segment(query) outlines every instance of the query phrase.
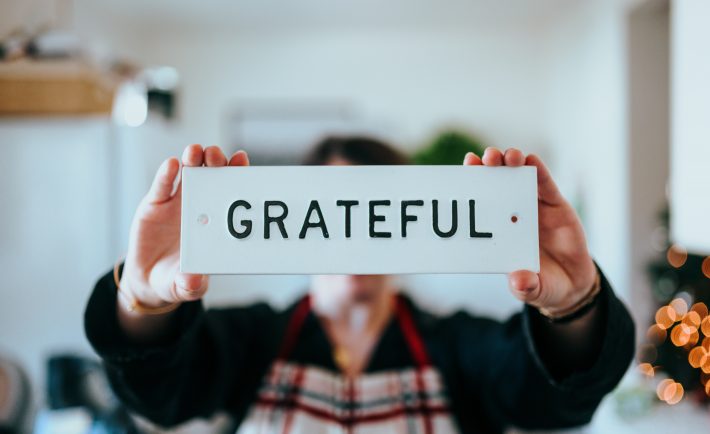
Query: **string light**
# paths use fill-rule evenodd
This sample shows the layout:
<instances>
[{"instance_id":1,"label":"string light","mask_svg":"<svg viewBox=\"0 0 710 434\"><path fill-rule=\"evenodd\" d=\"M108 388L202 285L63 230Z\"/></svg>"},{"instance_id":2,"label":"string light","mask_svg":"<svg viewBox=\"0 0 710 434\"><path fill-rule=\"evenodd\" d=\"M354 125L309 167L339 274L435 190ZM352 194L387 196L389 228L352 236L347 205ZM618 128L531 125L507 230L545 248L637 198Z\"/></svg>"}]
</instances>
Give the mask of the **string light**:
<instances>
[{"instance_id":1,"label":"string light","mask_svg":"<svg viewBox=\"0 0 710 434\"><path fill-rule=\"evenodd\" d=\"M688 301L680 297L674 299L666 305L659 308L655 315L655 323L649 327L646 334L647 344L640 346L638 371L647 378L653 378L657 368L653 366L657 356L656 347L662 345L668 337L674 346L683 348L688 351L687 359L690 366L700 371L700 380L706 394L710 397L710 316L707 305L701 302L697 302L688 309ZM669 405L674 405L682 400L685 392L681 384L672 379L664 379L657 384L656 393L659 399ZM669 262L676 260L678 251L671 253L669 249ZM710 268L710 261L706 258L708 265L704 263L703 267Z\"/></svg>"}]
</instances>

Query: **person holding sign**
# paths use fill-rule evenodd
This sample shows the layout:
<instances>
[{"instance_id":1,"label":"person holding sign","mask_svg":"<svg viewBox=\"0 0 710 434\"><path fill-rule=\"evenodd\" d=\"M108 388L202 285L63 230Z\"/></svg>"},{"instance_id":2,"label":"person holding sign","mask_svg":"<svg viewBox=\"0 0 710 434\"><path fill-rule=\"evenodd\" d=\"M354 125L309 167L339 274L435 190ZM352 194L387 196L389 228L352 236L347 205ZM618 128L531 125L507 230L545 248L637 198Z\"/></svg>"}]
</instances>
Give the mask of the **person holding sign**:
<instances>
[{"instance_id":1,"label":"person holding sign","mask_svg":"<svg viewBox=\"0 0 710 434\"><path fill-rule=\"evenodd\" d=\"M482 158L468 153L462 164L469 166L536 166L537 174L540 259L540 273L520 270L508 274L512 295L525 303L523 309L503 323L462 313L437 318L400 293L391 275L313 275L308 293L287 309L280 312L265 304L226 309L204 309L201 300L208 288L208 276L179 272L181 208L180 163L175 157L164 162L133 220L126 260L98 281L85 312L86 335L103 360L116 393L130 408L160 425L171 426L195 417L207 417L219 411L233 415L237 432L348 433L468 433L501 432L510 427L529 429L556 429L588 423L603 396L617 386L634 353L634 328L631 318L588 253L582 226L573 208L560 193L542 160L515 149L487 149ZM369 138L329 138L316 147L305 163L313 165L348 165L407 164L406 159L392 148ZM228 159L219 148L191 145L184 150L182 166L248 166L247 154L239 151Z\"/></svg>"}]
</instances>

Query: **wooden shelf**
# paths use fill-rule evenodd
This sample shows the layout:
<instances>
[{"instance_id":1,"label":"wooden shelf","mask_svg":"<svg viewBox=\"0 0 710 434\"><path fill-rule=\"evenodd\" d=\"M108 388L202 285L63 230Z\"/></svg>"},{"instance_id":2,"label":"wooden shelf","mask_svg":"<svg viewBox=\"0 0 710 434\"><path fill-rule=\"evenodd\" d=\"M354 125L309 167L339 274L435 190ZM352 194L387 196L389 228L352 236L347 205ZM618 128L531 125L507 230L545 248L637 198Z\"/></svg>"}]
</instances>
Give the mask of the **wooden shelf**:
<instances>
[{"instance_id":1,"label":"wooden shelf","mask_svg":"<svg viewBox=\"0 0 710 434\"><path fill-rule=\"evenodd\" d=\"M0 62L0 116L67 115L110 114L118 81L114 78L100 72L84 62L76 60L35 60L24 59L10 62Z\"/></svg>"}]
</instances>

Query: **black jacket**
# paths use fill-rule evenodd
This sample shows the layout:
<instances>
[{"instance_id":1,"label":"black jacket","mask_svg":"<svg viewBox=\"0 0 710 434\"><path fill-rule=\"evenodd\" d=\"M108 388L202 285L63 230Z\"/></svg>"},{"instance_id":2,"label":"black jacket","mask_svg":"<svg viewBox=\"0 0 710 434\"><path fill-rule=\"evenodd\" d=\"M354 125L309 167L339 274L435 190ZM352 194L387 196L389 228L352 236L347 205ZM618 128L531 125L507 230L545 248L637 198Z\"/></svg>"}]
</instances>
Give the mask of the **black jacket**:
<instances>
[{"instance_id":1,"label":"black jacket","mask_svg":"<svg viewBox=\"0 0 710 434\"><path fill-rule=\"evenodd\" d=\"M588 371L574 373L559 381L548 371L538 355L529 322L535 310L528 306L503 323L461 312L445 317L437 317L420 310L409 300L414 319L435 366L441 371L449 394L451 409L461 431L466 433L499 432L511 426L527 429L551 429L581 425L589 422L601 399L615 387L628 367L634 351L634 327L628 312L612 291L603 275L600 303L606 322L601 350ZM174 333L159 343L148 346L135 345L128 341L119 329L116 313L116 288L110 272L98 281L90 298L85 314L85 329L90 342L103 359L113 389L131 409L161 425L171 426L196 417L208 417L219 410L231 413L238 422L245 416L263 376L276 354L293 306L283 311L276 311L264 304L233 308L204 310L201 302L185 303L178 309ZM291 360L336 370L328 341L317 319L311 314L305 322ZM394 369L413 365L399 326L393 321L386 329L372 356L367 371Z\"/></svg>"}]
</instances>

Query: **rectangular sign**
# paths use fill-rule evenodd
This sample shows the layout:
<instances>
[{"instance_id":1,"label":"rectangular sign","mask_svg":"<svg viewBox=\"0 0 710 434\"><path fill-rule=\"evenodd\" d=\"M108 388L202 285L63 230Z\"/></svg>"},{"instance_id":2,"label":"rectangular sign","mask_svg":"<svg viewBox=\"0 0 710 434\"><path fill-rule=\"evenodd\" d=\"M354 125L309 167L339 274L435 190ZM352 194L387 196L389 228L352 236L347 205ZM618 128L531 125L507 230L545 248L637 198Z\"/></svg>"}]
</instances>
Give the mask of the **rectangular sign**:
<instances>
[{"instance_id":1,"label":"rectangular sign","mask_svg":"<svg viewBox=\"0 0 710 434\"><path fill-rule=\"evenodd\" d=\"M539 259L536 167L430 166L301 166L255 167L184 168L182 184L181 271L189 273L222 274L393 274L416 273L505 273L520 269L539 271Z\"/></svg>"}]
</instances>

